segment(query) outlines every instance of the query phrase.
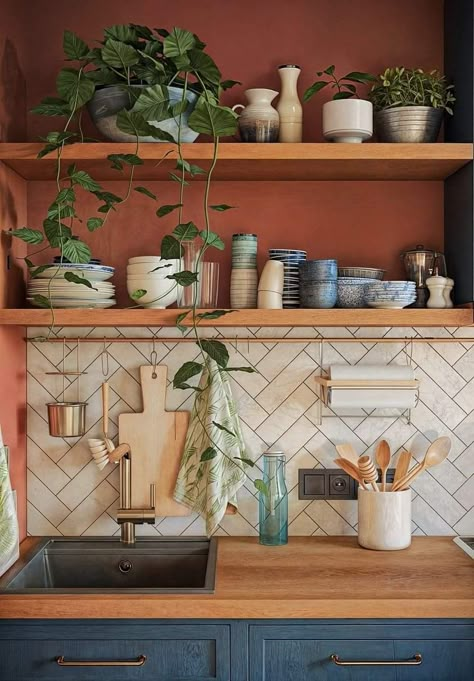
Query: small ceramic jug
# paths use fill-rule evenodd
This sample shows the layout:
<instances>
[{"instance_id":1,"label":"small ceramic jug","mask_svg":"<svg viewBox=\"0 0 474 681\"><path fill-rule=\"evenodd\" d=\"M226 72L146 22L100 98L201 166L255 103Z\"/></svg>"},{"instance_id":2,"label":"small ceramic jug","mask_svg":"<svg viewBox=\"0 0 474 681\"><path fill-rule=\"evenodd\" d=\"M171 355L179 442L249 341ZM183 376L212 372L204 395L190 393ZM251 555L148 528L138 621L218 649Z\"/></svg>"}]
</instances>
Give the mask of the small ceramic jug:
<instances>
[{"instance_id":1,"label":"small ceramic jug","mask_svg":"<svg viewBox=\"0 0 474 681\"><path fill-rule=\"evenodd\" d=\"M436 309L442 309L446 307L446 302L444 296L444 291L447 284L447 280L446 277L435 275L426 279L426 284L429 290L430 294L427 304L427 308Z\"/></svg>"},{"instance_id":2,"label":"small ceramic jug","mask_svg":"<svg viewBox=\"0 0 474 681\"><path fill-rule=\"evenodd\" d=\"M237 104L231 108L234 112L242 108L242 112L239 116L239 129L241 138L243 142L255 142L262 143L277 142L279 133L279 115L276 109L272 106L271 102L279 93L273 90L264 88L253 88L244 91L249 103L247 106Z\"/></svg>"}]
</instances>

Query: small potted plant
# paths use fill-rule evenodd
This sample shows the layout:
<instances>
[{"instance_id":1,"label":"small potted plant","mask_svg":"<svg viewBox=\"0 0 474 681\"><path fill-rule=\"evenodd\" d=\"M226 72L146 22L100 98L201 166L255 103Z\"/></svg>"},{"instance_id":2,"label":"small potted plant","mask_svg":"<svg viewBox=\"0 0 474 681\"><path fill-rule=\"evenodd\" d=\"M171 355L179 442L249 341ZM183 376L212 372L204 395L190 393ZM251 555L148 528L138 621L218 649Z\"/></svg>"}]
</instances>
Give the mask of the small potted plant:
<instances>
[{"instance_id":1,"label":"small potted plant","mask_svg":"<svg viewBox=\"0 0 474 681\"><path fill-rule=\"evenodd\" d=\"M445 111L452 116L452 105L455 101L453 86L448 84L446 78L436 70L426 72L421 69L409 69L402 67L386 68L368 94L374 106L374 121L377 138L381 142L404 142L409 143L436 142Z\"/></svg>"},{"instance_id":2,"label":"small potted plant","mask_svg":"<svg viewBox=\"0 0 474 681\"><path fill-rule=\"evenodd\" d=\"M323 71L317 73L318 78L328 75L330 79L318 80L305 91L303 101L308 101L318 92L329 85L335 91L332 100L323 104L323 134L325 138L331 141L343 143L359 143L371 137L373 133L373 110L371 102L357 97L357 84L367 84L377 80L374 76L361 72L351 72L338 79L334 74L335 66L331 65Z\"/></svg>"}]
</instances>

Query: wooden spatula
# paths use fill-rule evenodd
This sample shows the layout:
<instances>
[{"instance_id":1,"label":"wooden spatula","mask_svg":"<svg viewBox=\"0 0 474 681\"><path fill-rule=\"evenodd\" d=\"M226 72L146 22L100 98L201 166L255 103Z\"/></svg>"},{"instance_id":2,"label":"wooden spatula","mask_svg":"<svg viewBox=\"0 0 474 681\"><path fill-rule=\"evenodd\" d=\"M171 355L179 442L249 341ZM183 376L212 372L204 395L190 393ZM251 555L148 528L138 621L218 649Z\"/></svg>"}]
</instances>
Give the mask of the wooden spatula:
<instances>
[{"instance_id":1,"label":"wooden spatula","mask_svg":"<svg viewBox=\"0 0 474 681\"><path fill-rule=\"evenodd\" d=\"M399 455L395 471L393 482L393 486L407 474L410 464L412 456L410 452L403 450Z\"/></svg>"},{"instance_id":2,"label":"wooden spatula","mask_svg":"<svg viewBox=\"0 0 474 681\"><path fill-rule=\"evenodd\" d=\"M340 444L336 445L336 449L340 457L341 458L347 460L351 462L357 466L357 462L359 457L356 451L352 445L347 443L348 444Z\"/></svg>"}]
</instances>

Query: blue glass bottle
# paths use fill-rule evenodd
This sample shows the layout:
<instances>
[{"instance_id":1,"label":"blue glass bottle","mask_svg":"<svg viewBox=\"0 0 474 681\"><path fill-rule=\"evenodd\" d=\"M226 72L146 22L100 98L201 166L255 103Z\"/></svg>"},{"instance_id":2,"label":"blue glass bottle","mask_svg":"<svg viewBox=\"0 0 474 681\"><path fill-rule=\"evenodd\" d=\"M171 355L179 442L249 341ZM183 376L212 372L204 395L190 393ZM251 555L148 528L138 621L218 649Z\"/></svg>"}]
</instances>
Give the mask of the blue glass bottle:
<instances>
[{"instance_id":1,"label":"blue glass bottle","mask_svg":"<svg viewBox=\"0 0 474 681\"><path fill-rule=\"evenodd\" d=\"M263 460L263 480L265 484L265 490L260 492L259 499L259 539L261 544L273 546L288 544L288 495L285 480L285 468L286 456L281 452L265 452Z\"/></svg>"}]
</instances>

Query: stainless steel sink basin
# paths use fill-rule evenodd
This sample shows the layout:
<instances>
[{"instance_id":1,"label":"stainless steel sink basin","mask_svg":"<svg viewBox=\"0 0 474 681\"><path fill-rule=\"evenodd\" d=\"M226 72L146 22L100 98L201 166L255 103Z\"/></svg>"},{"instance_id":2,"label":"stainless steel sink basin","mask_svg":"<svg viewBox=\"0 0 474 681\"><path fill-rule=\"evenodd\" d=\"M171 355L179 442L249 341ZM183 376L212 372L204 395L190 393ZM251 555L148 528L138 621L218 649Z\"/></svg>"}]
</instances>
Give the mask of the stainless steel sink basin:
<instances>
[{"instance_id":1,"label":"stainless steel sink basin","mask_svg":"<svg viewBox=\"0 0 474 681\"><path fill-rule=\"evenodd\" d=\"M117 538L65 538L45 538L33 551L18 562L0 581L0 593L8 594L73 593L213 593L215 586L217 540L202 538L138 538L135 545L125 545Z\"/></svg>"}]
</instances>

